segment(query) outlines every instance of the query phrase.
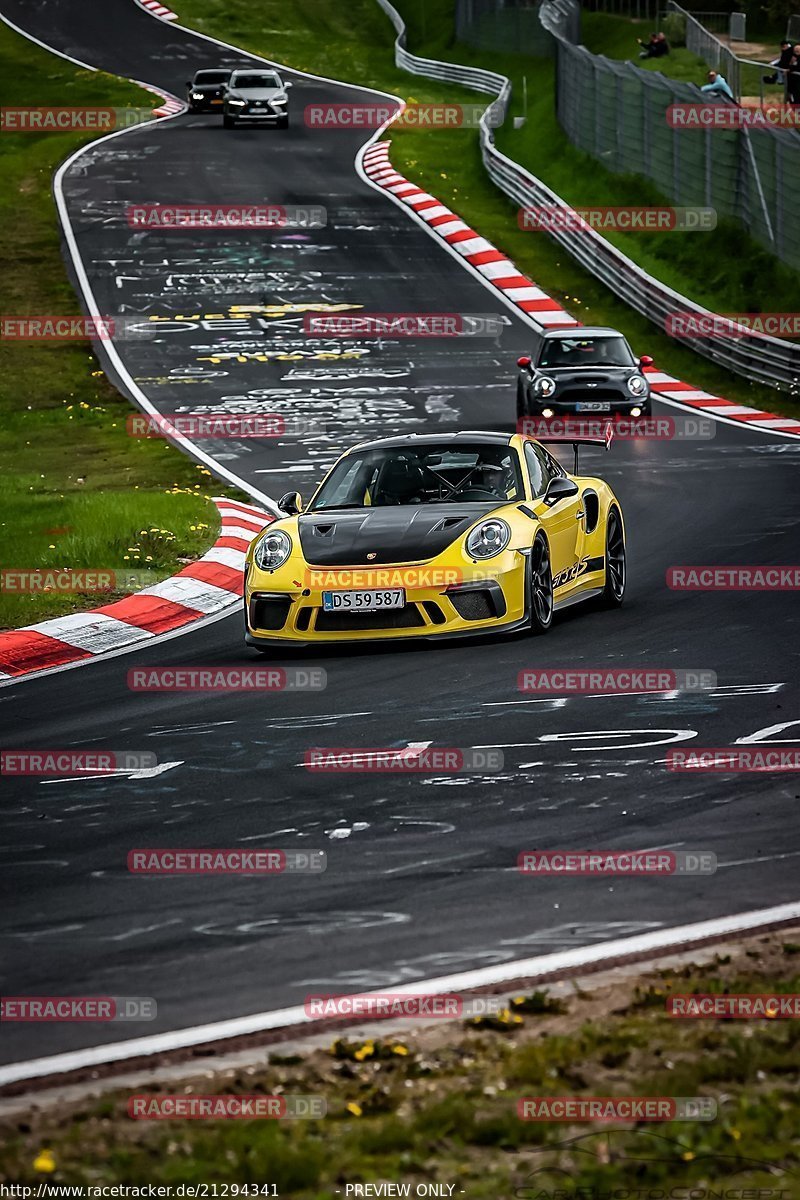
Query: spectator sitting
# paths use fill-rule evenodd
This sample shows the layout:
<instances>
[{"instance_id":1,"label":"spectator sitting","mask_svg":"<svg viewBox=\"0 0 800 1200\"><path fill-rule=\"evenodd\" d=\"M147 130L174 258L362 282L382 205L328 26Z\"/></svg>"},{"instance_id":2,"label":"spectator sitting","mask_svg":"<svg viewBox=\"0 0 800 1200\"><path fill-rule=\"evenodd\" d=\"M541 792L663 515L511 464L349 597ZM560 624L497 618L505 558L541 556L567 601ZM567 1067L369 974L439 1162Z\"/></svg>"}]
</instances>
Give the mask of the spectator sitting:
<instances>
[{"instance_id":1,"label":"spectator sitting","mask_svg":"<svg viewBox=\"0 0 800 1200\"><path fill-rule=\"evenodd\" d=\"M709 82L701 87L701 92L711 95L723 97L731 100L735 100L733 94L724 77L718 71L710 70L707 76Z\"/></svg>"},{"instance_id":2,"label":"spectator sitting","mask_svg":"<svg viewBox=\"0 0 800 1200\"><path fill-rule=\"evenodd\" d=\"M775 84L783 81L784 76L784 72L788 70L793 54L792 44L788 39L784 39L781 43L780 55L775 59L770 61L770 65L776 68L775 74L768 76L763 76L763 82L769 84Z\"/></svg>"},{"instance_id":3,"label":"spectator sitting","mask_svg":"<svg viewBox=\"0 0 800 1200\"><path fill-rule=\"evenodd\" d=\"M655 47L658 36L657 32L652 32L646 45L639 37L636 42L642 47L639 56L641 58L655 57Z\"/></svg>"},{"instance_id":4,"label":"spectator sitting","mask_svg":"<svg viewBox=\"0 0 800 1200\"><path fill-rule=\"evenodd\" d=\"M651 52L652 57L660 57L669 55L670 51L670 47L665 35L663 32L659 32L656 37L656 40Z\"/></svg>"}]
</instances>

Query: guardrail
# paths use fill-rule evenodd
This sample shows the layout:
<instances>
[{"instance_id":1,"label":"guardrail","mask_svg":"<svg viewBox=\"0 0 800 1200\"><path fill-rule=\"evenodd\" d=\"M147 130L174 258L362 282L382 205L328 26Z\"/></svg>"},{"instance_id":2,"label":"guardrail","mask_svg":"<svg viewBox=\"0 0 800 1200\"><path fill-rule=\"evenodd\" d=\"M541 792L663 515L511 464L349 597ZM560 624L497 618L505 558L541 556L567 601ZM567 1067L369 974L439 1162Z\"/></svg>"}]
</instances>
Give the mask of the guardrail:
<instances>
[{"instance_id":1,"label":"guardrail","mask_svg":"<svg viewBox=\"0 0 800 1200\"><path fill-rule=\"evenodd\" d=\"M422 58L407 51L405 22L389 0L376 0L396 28L395 65L413 74L454 83L497 96L482 117L479 126L482 160L489 176L503 193L522 207L547 207L574 214L570 205L522 166L496 149L492 126L507 115L511 94L511 81L505 76L488 70ZM589 226L579 234L557 229L548 232L571 256L626 303L666 331L667 315L681 312L707 321L719 316L653 278ZM683 344L708 359L752 381L797 393L800 388L800 344L756 333L738 338L692 338ZM542 25L557 38L563 37L562 30L571 21L569 0L545 0L540 9Z\"/></svg>"}]
</instances>

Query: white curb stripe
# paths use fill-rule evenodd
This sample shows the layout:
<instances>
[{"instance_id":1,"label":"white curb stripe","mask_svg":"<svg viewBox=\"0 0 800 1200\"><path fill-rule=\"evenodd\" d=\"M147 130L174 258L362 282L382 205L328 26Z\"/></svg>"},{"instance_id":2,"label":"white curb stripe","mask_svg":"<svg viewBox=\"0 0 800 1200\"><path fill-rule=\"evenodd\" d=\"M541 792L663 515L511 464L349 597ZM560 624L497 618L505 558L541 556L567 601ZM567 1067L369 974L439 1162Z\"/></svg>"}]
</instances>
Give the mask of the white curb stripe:
<instances>
[{"instance_id":1,"label":"white curb stripe","mask_svg":"<svg viewBox=\"0 0 800 1200\"><path fill-rule=\"evenodd\" d=\"M470 990L567 971L576 972L605 961L634 956L654 956L660 951L689 949L693 944L800 919L800 901L651 932L563 951L393 987L394 993L436 995ZM116 1043L0 1066L0 1087L26 1080L64 1073L287 1027L311 1025L302 1005L162 1033ZM187 1063L187 1074L197 1070L197 1062ZM359 993L379 996L385 992Z\"/></svg>"}]
</instances>

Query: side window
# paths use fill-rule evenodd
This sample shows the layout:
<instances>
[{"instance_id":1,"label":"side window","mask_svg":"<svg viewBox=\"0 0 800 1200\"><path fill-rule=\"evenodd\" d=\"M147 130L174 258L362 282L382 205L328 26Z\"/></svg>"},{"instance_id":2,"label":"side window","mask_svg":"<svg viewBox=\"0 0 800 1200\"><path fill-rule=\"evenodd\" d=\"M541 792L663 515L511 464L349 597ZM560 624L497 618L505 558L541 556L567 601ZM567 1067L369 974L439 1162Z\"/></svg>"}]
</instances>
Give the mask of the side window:
<instances>
[{"instance_id":1,"label":"side window","mask_svg":"<svg viewBox=\"0 0 800 1200\"><path fill-rule=\"evenodd\" d=\"M525 442L525 457L531 484L533 497L538 497L544 494L551 474L546 467L543 451L532 442Z\"/></svg>"},{"instance_id":2,"label":"side window","mask_svg":"<svg viewBox=\"0 0 800 1200\"><path fill-rule=\"evenodd\" d=\"M556 459L546 451L542 451L549 470L549 478L560 476L564 476L567 472L563 465Z\"/></svg>"}]
</instances>

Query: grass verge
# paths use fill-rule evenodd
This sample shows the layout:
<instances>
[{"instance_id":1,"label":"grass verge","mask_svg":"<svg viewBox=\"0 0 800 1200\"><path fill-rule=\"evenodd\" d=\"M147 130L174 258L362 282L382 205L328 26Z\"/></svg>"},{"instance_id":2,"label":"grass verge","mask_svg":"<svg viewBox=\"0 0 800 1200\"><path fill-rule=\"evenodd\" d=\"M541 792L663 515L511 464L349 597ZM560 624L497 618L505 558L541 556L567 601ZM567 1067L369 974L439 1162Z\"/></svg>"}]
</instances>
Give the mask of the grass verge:
<instances>
[{"instance_id":1,"label":"grass verge","mask_svg":"<svg viewBox=\"0 0 800 1200\"><path fill-rule=\"evenodd\" d=\"M88 342L25 342L0 339L0 507L0 566L4 569L83 568L151 572L151 582L173 573L183 560L201 555L215 539L218 514L207 496L211 474L162 439L131 439L125 429L131 407L106 380ZM4 275L3 314L19 316L76 315L80 310L61 257L59 227L50 183L56 166L92 136L82 132L4 132L0 140L2 179L0 186L0 266ZM0 23L0 98L4 106L149 108L158 102L151 94L99 72L88 72L47 53ZM112 592L67 594L56 591L23 594L0 589L0 628L11 628L112 601L134 589L123 584Z\"/></svg>"},{"instance_id":2,"label":"grass verge","mask_svg":"<svg viewBox=\"0 0 800 1200\"><path fill-rule=\"evenodd\" d=\"M800 1194L800 1151L797 1093L800 1071L798 1023L789 1019L679 1020L665 1016L665 997L671 993L781 993L799 990L797 931L747 939L704 965L610 975L587 991L565 983L556 988L560 1003L548 1003L541 993L518 999L502 1018L479 1027L469 1021L446 1023L369 1041L339 1038L327 1049L271 1054L267 1066L214 1072L213 1064L187 1069L185 1078L53 1107L31 1105L30 1112L0 1120L0 1182L83 1184L234 1184L276 1188L262 1193L311 1200L346 1194L346 1184L386 1181L411 1187L437 1181L474 1200L521 1197L525 1200L594 1200L598 1196L767 1197L784 1200ZM134 1121L127 1116L128 1098L133 1094L307 1095L325 1099L328 1116L315 1121L200 1120ZM577 1123L527 1122L517 1118L517 1100L534 1096L617 1096L712 1097L718 1110L712 1121Z\"/></svg>"},{"instance_id":3,"label":"grass verge","mask_svg":"<svg viewBox=\"0 0 800 1200\"><path fill-rule=\"evenodd\" d=\"M699 85L705 84L708 67L705 61L681 45L672 44L670 54L660 59L639 59L636 39L640 38L646 43L654 26L648 22L602 13L581 12L581 32L583 44L594 53L618 60L631 60L642 69L659 71L670 78ZM766 58L763 66L754 66L746 62L741 67L742 96L761 97L760 76L773 73ZM782 86L764 85L763 94L773 100L782 100L784 94ZM774 40L774 52L768 57L776 57L783 34L779 28L763 35L766 41L771 35Z\"/></svg>"},{"instance_id":4,"label":"grass verge","mask_svg":"<svg viewBox=\"0 0 800 1200\"><path fill-rule=\"evenodd\" d=\"M659 367L710 392L753 407L799 416L800 399L732 375L676 343L611 293L546 236L518 229L517 208L489 181L482 164L475 130L441 129L430 132L392 130L392 160L396 168L440 197L549 293L586 322L614 325L623 331L639 353L652 353ZM393 28L374 0L353 0L345 9L326 0L296 0L289 23L281 0L264 0L256 13L247 0L182 0L180 17L191 27L298 68L386 90L414 102L475 103L476 93L411 76L393 66ZM521 111L522 77L527 75L529 102L527 126L513 131L510 119L498 137L499 147L522 163L573 204L670 204L643 178L614 176L570 144L556 121L553 106L553 67L550 61L509 54L482 53L454 42L452 0L395 0L408 25L408 46L414 53L503 71L515 83L512 115ZM617 234L612 240L653 275L716 311L800 311L800 279L747 237L737 225L722 222L716 231L692 236Z\"/></svg>"}]
</instances>

